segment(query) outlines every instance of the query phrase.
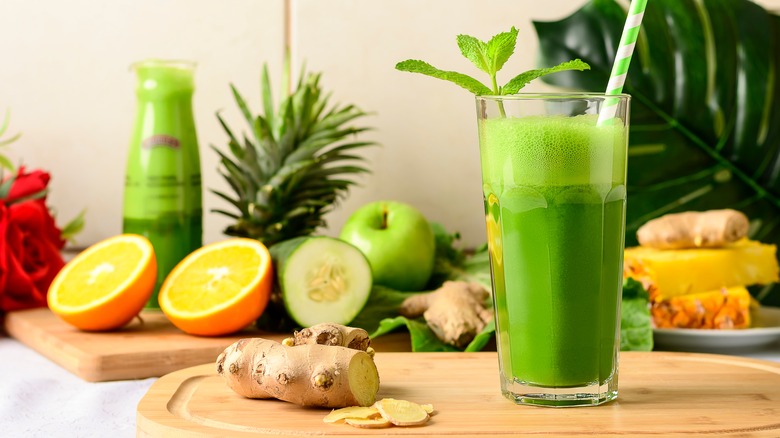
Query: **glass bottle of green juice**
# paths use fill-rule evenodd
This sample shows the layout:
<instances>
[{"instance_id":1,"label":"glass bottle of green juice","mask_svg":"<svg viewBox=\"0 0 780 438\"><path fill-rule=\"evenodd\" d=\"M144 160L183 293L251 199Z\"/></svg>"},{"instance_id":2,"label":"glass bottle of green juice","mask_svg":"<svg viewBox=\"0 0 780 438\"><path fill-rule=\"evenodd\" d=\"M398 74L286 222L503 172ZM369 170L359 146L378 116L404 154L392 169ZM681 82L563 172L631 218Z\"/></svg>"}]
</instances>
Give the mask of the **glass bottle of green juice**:
<instances>
[{"instance_id":1,"label":"glass bottle of green juice","mask_svg":"<svg viewBox=\"0 0 780 438\"><path fill-rule=\"evenodd\" d=\"M124 199L123 232L143 235L153 243L158 265L158 277L154 293L146 307L159 308L157 294L163 281L172 268L187 255L202 245L202 194L199 152L192 109L193 81L194 64L180 61L147 60L132 65L137 77L137 111L128 154Z\"/></svg>"}]
</instances>

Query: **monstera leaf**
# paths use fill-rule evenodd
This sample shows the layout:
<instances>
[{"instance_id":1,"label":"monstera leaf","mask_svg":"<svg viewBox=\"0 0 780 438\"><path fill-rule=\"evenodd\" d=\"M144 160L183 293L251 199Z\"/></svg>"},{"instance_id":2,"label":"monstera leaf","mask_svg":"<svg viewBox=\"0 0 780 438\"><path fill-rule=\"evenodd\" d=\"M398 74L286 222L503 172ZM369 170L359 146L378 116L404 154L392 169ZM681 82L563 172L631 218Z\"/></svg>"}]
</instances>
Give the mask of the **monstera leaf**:
<instances>
[{"instance_id":1,"label":"monstera leaf","mask_svg":"<svg viewBox=\"0 0 780 438\"><path fill-rule=\"evenodd\" d=\"M628 178L627 244L635 244L636 229L648 220L666 213L730 207L745 212L751 220L750 237L780 245L780 19L748 0L651 0L648 4L624 90L632 99ZM542 65L554 65L568 59L580 58L592 67L591 71L558 73L544 78L549 83L568 88L591 91L605 91L627 10L613 0L592 0L570 17L556 22L536 22ZM772 301L777 301L779 293L772 293Z\"/></svg>"}]
</instances>

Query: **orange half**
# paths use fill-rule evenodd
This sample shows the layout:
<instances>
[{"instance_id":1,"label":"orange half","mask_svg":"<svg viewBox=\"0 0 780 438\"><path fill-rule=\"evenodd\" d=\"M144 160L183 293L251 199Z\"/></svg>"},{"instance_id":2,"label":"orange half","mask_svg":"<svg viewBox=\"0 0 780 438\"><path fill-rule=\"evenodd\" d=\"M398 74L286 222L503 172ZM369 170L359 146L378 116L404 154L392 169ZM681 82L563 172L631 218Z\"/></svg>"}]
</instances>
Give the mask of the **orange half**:
<instances>
[{"instance_id":1,"label":"orange half","mask_svg":"<svg viewBox=\"0 0 780 438\"><path fill-rule=\"evenodd\" d=\"M123 326L132 320L141 311L153 292L157 274L157 266L153 247L149 240L140 235L124 234L104 240L91 246L79 254L62 268L51 284L47 296L49 308L62 319L80 329L88 331L102 331L115 329Z\"/></svg>"},{"instance_id":2,"label":"orange half","mask_svg":"<svg viewBox=\"0 0 780 438\"><path fill-rule=\"evenodd\" d=\"M191 253L174 268L164 281L159 294L159 306L171 322L185 333L204 336L218 336L235 332L251 324L263 313L270 296L273 273L271 257L266 247L256 239L234 238L205 246Z\"/></svg>"}]
</instances>

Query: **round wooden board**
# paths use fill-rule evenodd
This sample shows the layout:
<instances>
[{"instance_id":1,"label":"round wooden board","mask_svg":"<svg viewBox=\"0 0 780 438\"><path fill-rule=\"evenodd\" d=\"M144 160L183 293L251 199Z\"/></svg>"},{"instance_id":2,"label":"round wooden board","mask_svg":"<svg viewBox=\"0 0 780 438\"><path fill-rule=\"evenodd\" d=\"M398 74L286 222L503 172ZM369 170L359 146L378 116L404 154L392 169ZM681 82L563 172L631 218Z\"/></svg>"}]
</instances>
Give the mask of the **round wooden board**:
<instances>
[{"instance_id":1,"label":"round wooden board","mask_svg":"<svg viewBox=\"0 0 780 438\"><path fill-rule=\"evenodd\" d=\"M343 424L325 424L321 420L330 410L304 408L274 400L253 400L242 398L228 389L211 364L189 368L166 375L153 385L137 406L137 436L329 436L338 437L402 435L407 436L494 436L517 435L567 436L631 436L652 435L675 436L780 436L780 363L717 355L661 352L645 353L621 353L618 401L597 407L559 409L518 406L503 398L499 389L496 353L382 353L375 356L381 379L379 398L389 397L433 404L436 413L425 426L413 428L396 427L372 430L359 429Z\"/></svg>"}]
</instances>

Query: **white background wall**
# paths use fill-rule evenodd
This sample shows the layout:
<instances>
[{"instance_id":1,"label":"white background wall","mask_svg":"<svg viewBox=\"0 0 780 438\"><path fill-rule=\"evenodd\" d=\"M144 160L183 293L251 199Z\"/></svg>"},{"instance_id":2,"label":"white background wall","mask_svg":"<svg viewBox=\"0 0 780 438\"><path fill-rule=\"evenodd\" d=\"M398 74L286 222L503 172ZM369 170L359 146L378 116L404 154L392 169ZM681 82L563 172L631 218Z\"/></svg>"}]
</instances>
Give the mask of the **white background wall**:
<instances>
[{"instance_id":1,"label":"white background wall","mask_svg":"<svg viewBox=\"0 0 780 438\"><path fill-rule=\"evenodd\" d=\"M60 224L87 209L87 226L76 240L80 247L121 232L124 163L134 114L134 77L127 67L135 61L152 57L194 60L198 64L194 105L200 142L204 188L225 189L226 185L216 173L217 158L207 145L225 146L225 138L213 114L219 109L237 127L240 121L227 86L233 82L257 109L259 105L259 73L263 63L268 62L274 80L278 82L285 41L285 0L3 0L0 6L0 109L12 108L11 132L23 132L23 138L9 149L13 161L52 172L50 203L57 210ZM384 198L412 203L428 217L462 233L465 243L473 246L485 241L475 117L472 96L455 85L393 70L396 61L419 57L443 68L479 74L458 52L454 36L462 32L485 39L514 25L520 29L517 53L505 67L506 75L535 67L537 42L530 20L557 20L583 6L585 0L382 0L290 0L290 40L296 67L305 60L310 69L324 72L323 82L337 101L355 104L376 114L362 121L378 129L366 137L384 145L365 153L375 173L360 179L361 184L329 218L329 234L336 234L350 213L365 202ZM218 241L228 220L207 210L226 205L204 190L205 242ZM780 0L761 0L768 9L780 10ZM533 84L528 90L544 90L543 84Z\"/></svg>"}]
</instances>

